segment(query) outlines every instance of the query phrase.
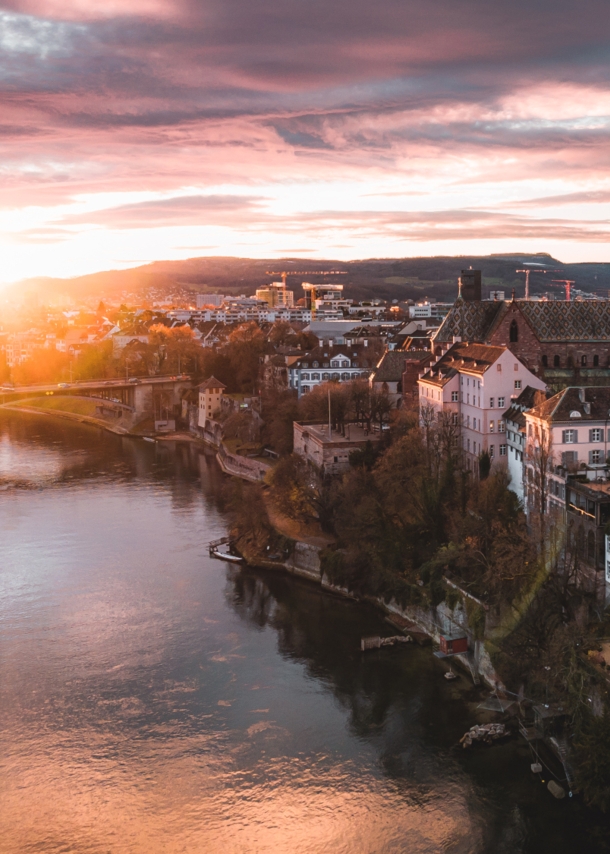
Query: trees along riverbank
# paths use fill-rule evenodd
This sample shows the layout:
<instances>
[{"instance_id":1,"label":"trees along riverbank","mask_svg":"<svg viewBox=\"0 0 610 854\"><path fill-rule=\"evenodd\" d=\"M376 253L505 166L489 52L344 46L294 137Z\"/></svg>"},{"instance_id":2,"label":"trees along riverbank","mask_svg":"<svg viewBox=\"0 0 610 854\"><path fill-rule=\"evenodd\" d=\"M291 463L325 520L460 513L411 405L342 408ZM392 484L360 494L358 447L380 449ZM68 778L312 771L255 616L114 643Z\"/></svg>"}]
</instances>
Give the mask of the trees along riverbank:
<instances>
[{"instance_id":1,"label":"trees along riverbank","mask_svg":"<svg viewBox=\"0 0 610 854\"><path fill-rule=\"evenodd\" d=\"M321 552L322 570L331 583L360 597L398 603L403 608L433 609L442 603L448 613L465 613L473 638L484 641L496 671L508 689L545 703L559 702L570 714L578 786L588 804L610 810L610 750L598 750L599 762L585 761L590 744L603 744L608 725L607 682L603 669L591 667L584 652L610 631L610 617L592 595L579 586L579 559L572 544L561 539L555 526L556 547L551 551L540 548L539 530L529 532L522 509L504 470L481 466L481 479L473 479L461 464L456 427L446 420L420 424L416 413L399 412L384 444L352 455L350 470L339 478L326 479L292 454L281 459L272 473L268 487L233 486L230 501L234 533L254 556L288 552L292 544L272 525L263 495L286 517L334 538L334 543Z\"/></svg>"}]
</instances>

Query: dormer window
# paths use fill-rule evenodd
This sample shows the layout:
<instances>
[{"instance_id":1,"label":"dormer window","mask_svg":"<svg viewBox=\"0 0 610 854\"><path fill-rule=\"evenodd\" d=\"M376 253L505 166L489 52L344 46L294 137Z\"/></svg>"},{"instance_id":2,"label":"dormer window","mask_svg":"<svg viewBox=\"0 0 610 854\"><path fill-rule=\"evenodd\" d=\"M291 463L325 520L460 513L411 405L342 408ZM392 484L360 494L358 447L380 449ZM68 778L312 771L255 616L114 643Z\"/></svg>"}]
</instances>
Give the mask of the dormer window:
<instances>
[{"instance_id":1,"label":"dormer window","mask_svg":"<svg viewBox=\"0 0 610 854\"><path fill-rule=\"evenodd\" d=\"M575 410L574 410L570 412L570 418L581 418L582 416L580 412Z\"/></svg>"},{"instance_id":2,"label":"dormer window","mask_svg":"<svg viewBox=\"0 0 610 854\"><path fill-rule=\"evenodd\" d=\"M318 361L314 361L312 364L313 369L314 368L318 368L319 366L319 365Z\"/></svg>"}]
</instances>

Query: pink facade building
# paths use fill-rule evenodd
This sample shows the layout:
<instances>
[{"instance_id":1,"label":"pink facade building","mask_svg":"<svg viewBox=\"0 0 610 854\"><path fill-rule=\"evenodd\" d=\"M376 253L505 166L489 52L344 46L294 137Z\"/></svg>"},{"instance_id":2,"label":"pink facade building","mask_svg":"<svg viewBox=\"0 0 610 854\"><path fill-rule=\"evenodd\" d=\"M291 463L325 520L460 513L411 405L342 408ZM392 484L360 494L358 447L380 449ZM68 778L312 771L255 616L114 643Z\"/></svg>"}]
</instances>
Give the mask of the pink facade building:
<instances>
[{"instance_id":1,"label":"pink facade building","mask_svg":"<svg viewBox=\"0 0 610 854\"><path fill-rule=\"evenodd\" d=\"M477 472L479 456L487 450L494 464L507 464L508 450L504 413L527 386L544 391L546 387L544 381L533 373L506 347L457 342L439 357L420 377L418 382L420 411L428 407L439 412L450 413L454 423L460 426L461 441L468 469Z\"/></svg>"}]
</instances>

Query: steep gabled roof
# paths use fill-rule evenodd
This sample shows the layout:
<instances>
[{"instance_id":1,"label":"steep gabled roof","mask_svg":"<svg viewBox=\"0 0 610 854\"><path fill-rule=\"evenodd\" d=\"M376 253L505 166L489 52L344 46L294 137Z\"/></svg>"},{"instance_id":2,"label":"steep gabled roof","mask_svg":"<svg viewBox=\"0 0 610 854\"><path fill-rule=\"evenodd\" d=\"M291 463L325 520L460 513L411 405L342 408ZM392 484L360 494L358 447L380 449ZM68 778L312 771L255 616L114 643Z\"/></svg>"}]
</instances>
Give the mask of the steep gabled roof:
<instances>
[{"instance_id":1,"label":"steep gabled roof","mask_svg":"<svg viewBox=\"0 0 610 854\"><path fill-rule=\"evenodd\" d=\"M575 426L582 421L610 421L610 387L587 387L583 388L575 387L566 388L545 402L531 410L531 414L550 422L569 422ZM573 416L572 413L579 413Z\"/></svg>"},{"instance_id":2,"label":"steep gabled roof","mask_svg":"<svg viewBox=\"0 0 610 854\"><path fill-rule=\"evenodd\" d=\"M200 391L204 391L210 389L225 389L226 385L212 376L200 384L198 387Z\"/></svg>"},{"instance_id":3,"label":"steep gabled roof","mask_svg":"<svg viewBox=\"0 0 610 854\"><path fill-rule=\"evenodd\" d=\"M395 350L386 352L381 359L373 375L373 382L400 382L405 368L406 355L404 352Z\"/></svg>"},{"instance_id":4,"label":"steep gabled roof","mask_svg":"<svg viewBox=\"0 0 610 854\"><path fill-rule=\"evenodd\" d=\"M438 330L433 336L433 340L438 343L450 343L457 337L465 341L483 343L488 340L490 330L495 321L499 319L499 315L506 312L507 303L503 301L467 301L459 297L441 324Z\"/></svg>"}]
</instances>

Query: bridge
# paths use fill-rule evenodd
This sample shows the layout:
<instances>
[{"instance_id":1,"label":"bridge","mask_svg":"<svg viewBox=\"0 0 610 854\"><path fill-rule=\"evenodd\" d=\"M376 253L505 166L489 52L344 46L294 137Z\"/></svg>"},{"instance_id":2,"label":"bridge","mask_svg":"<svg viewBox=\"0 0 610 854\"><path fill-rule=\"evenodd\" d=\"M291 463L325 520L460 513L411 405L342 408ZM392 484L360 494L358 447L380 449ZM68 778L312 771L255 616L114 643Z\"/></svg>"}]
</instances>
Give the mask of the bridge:
<instances>
[{"instance_id":1,"label":"bridge","mask_svg":"<svg viewBox=\"0 0 610 854\"><path fill-rule=\"evenodd\" d=\"M32 397L52 395L68 395L100 399L100 408L112 411L135 422L147 417L152 417L157 421L171 420L180 414L180 407L183 393L192 388L192 380L188 375L163 376L102 380L91 380L68 383L54 383L0 387L0 404L15 402Z\"/></svg>"}]
</instances>

